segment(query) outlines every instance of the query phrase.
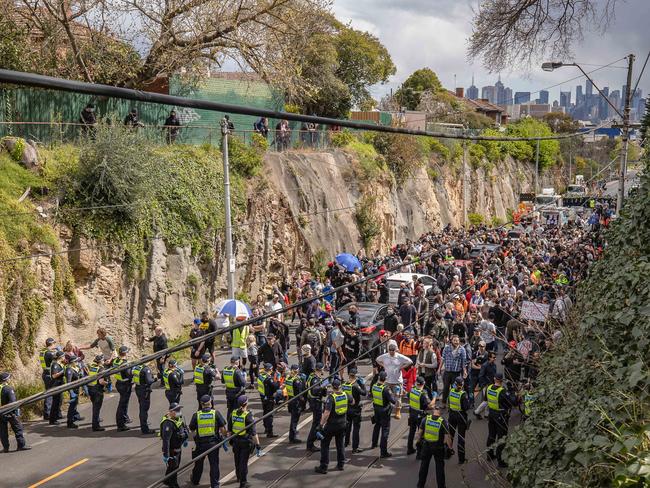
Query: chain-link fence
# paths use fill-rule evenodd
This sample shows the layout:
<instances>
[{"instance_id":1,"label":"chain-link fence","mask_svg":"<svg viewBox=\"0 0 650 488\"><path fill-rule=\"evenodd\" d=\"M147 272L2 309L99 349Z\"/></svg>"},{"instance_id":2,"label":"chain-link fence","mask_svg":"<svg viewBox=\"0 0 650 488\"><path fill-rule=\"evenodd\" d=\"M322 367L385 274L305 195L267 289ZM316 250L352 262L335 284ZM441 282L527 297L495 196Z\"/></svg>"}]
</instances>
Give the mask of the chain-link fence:
<instances>
[{"instance_id":1,"label":"chain-link fence","mask_svg":"<svg viewBox=\"0 0 650 488\"><path fill-rule=\"evenodd\" d=\"M22 122L0 121L0 137L9 136L20 137L47 146L62 144L74 144L79 142L81 138L91 136L95 128L78 122L63 122L59 121L43 122ZM292 129L290 128L281 130L270 130L266 133L253 130L232 130L230 133L249 145L253 143L254 134L267 140L269 150L278 151L293 149L308 149L323 150L330 147L331 137L332 132L326 128L316 128L309 130ZM192 144L196 145L207 144L218 146L221 140L221 128L217 126L191 125L171 126L142 124L132 129L144 134L148 139L156 144Z\"/></svg>"}]
</instances>

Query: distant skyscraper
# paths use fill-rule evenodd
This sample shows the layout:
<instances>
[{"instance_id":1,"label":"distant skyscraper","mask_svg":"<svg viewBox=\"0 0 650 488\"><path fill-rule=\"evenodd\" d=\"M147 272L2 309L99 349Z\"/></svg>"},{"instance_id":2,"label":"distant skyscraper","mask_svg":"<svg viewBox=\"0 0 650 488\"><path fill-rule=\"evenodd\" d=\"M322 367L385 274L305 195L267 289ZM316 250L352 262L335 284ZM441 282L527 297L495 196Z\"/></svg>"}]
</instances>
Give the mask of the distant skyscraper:
<instances>
[{"instance_id":1,"label":"distant skyscraper","mask_svg":"<svg viewBox=\"0 0 650 488\"><path fill-rule=\"evenodd\" d=\"M478 99L479 92L477 87L475 85L474 80L474 76L472 76L472 84L466 91L466 98L471 100L475 100Z\"/></svg>"},{"instance_id":2,"label":"distant skyscraper","mask_svg":"<svg viewBox=\"0 0 650 488\"><path fill-rule=\"evenodd\" d=\"M570 91L566 92L560 91L560 105L561 107L570 108L571 104L571 93Z\"/></svg>"},{"instance_id":3,"label":"distant skyscraper","mask_svg":"<svg viewBox=\"0 0 650 488\"><path fill-rule=\"evenodd\" d=\"M514 97L514 104L519 104L526 103L530 101L530 92L515 92Z\"/></svg>"},{"instance_id":4,"label":"distant skyscraper","mask_svg":"<svg viewBox=\"0 0 650 488\"><path fill-rule=\"evenodd\" d=\"M493 86L484 86L483 88L482 86L481 97L483 99L487 99L490 103L495 103L496 95L496 88Z\"/></svg>"},{"instance_id":5,"label":"distant skyscraper","mask_svg":"<svg viewBox=\"0 0 650 488\"><path fill-rule=\"evenodd\" d=\"M578 85L577 87L576 85L576 97L575 101L576 105L580 105L584 103L584 100L583 89L582 85Z\"/></svg>"},{"instance_id":6,"label":"distant skyscraper","mask_svg":"<svg viewBox=\"0 0 650 488\"><path fill-rule=\"evenodd\" d=\"M549 102L549 92L545 90L541 90L539 93L539 103L544 104L548 104Z\"/></svg>"},{"instance_id":7,"label":"distant skyscraper","mask_svg":"<svg viewBox=\"0 0 650 488\"><path fill-rule=\"evenodd\" d=\"M586 98L589 99L593 94L593 85L591 81L587 79L586 84Z\"/></svg>"},{"instance_id":8,"label":"distant skyscraper","mask_svg":"<svg viewBox=\"0 0 650 488\"><path fill-rule=\"evenodd\" d=\"M513 104L513 93L511 88L507 87L504 90L504 100L503 105Z\"/></svg>"},{"instance_id":9,"label":"distant skyscraper","mask_svg":"<svg viewBox=\"0 0 650 488\"><path fill-rule=\"evenodd\" d=\"M500 78L500 73L497 81L494 86L495 88L495 100L493 103L499 104L503 104L506 103L505 98L505 88Z\"/></svg>"}]
</instances>

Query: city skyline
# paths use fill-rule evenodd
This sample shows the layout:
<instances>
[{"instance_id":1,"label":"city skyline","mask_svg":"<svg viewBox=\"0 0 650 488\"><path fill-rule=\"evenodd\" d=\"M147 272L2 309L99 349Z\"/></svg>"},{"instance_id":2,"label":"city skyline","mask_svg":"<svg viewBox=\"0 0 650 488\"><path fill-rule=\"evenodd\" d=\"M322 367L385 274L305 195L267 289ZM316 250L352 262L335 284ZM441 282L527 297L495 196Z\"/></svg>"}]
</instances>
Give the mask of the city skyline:
<instances>
[{"instance_id":1,"label":"city skyline","mask_svg":"<svg viewBox=\"0 0 650 488\"><path fill-rule=\"evenodd\" d=\"M499 74L494 85L476 85L475 77L472 77L472 85L464 89L466 97L470 99L482 98L498 105L517 105L527 103L549 104L555 109L560 106L565 112L579 119L602 120L618 116L589 80L584 79L572 80L576 84L571 87L569 82L546 90L539 90L535 92L521 91L514 91L509 87L505 86ZM599 86L604 95L621 111L624 104L623 95L627 86L623 85L619 87ZM639 86L631 99L631 119L638 120L643 114L644 90ZM551 89L556 92L558 96L551 96Z\"/></svg>"}]
</instances>

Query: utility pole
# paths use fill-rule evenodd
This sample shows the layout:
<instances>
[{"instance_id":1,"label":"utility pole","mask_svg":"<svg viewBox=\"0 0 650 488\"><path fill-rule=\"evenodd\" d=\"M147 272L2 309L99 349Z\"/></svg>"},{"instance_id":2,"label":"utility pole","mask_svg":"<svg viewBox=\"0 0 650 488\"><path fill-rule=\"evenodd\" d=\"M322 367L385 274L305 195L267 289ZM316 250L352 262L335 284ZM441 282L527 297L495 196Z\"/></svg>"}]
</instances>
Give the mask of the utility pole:
<instances>
[{"instance_id":1,"label":"utility pole","mask_svg":"<svg viewBox=\"0 0 650 488\"><path fill-rule=\"evenodd\" d=\"M540 145L540 141L541 140L537 139L536 146L536 159L535 174L535 178L534 182L535 186L535 194L539 193L538 187L539 171L539 157Z\"/></svg>"},{"instance_id":2,"label":"utility pole","mask_svg":"<svg viewBox=\"0 0 650 488\"><path fill-rule=\"evenodd\" d=\"M630 122L630 115L632 92L631 94L632 73L634 58L634 54L628 54L628 61L627 84L626 86L625 101L623 116L622 141L622 149L619 172L619 182L618 195L616 207L616 214L619 215L624 202L625 192L625 178L627 169L627 158L629 138Z\"/></svg>"},{"instance_id":3,"label":"utility pole","mask_svg":"<svg viewBox=\"0 0 650 488\"><path fill-rule=\"evenodd\" d=\"M221 121L222 141L222 154L224 178L224 195L225 217L225 224L226 240L225 244L227 271L227 289L228 299L234 299L235 281L235 267L236 263L233 254L232 229L231 212L230 184L228 148L229 124L229 120L226 115Z\"/></svg>"},{"instance_id":4,"label":"utility pole","mask_svg":"<svg viewBox=\"0 0 650 488\"><path fill-rule=\"evenodd\" d=\"M463 210L463 227L466 227L467 223L467 218L468 212L467 203L468 197L467 192L468 188L468 178L467 155L467 143L463 141L463 200L462 204Z\"/></svg>"}]
</instances>

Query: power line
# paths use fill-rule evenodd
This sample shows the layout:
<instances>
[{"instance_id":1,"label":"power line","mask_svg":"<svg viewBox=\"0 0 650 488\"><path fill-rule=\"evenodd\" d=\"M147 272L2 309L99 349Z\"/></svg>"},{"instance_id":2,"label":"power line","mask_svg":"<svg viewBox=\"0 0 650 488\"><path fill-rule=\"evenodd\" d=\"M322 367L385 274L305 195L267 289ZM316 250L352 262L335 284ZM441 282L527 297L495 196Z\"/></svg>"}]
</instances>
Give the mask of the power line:
<instances>
[{"instance_id":1,"label":"power line","mask_svg":"<svg viewBox=\"0 0 650 488\"><path fill-rule=\"evenodd\" d=\"M585 78L583 74L558 83L554 84L534 92L530 92L530 95L538 94L542 91L549 90L570 82L580 79ZM612 67L611 65L620 61L626 59L626 56L606 65L603 65L598 68L591 71L587 72L587 74L591 74L608 67ZM496 103L496 105L505 104L509 101L514 101L514 94L513 97Z\"/></svg>"},{"instance_id":2,"label":"power line","mask_svg":"<svg viewBox=\"0 0 650 488\"><path fill-rule=\"evenodd\" d=\"M505 141L550 140L562 139L581 136L581 132L570 134L547 136L539 138L489 136L475 135L456 135L396 127L376 125L364 122L298 114L230 104L148 92L124 88L88 83L2 69L0 73L0 82L94 95L132 100L168 105L244 115L261 116L273 119L281 119L380 132L465 140Z\"/></svg>"},{"instance_id":3,"label":"power line","mask_svg":"<svg viewBox=\"0 0 650 488\"><path fill-rule=\"evenodd\" d=\"M310 298L306 298L277 310L273 310L259 316L250 318L246 320L227 327L186 341L177 345L140 358L135 361L124 364L114 368L110 368L100 373L52 388L0 407L0 415L10 412L25 405L39 401L56 394L62 393L85 385L97 379L104 378L131 368L168 355L240 328L275 316L279 314L307 304L333 294L351 285L347 283L333 289ZM377 272L357 280L353 284L360 284L385 275L397 270L406 265L417 264L431 255L424 255L417 258L405 261L384 271Z\"/></svg>"},{"instance_id":4,"label":"power line","mask_svg":"<svg viewBox=\"0 0 650 488\"><path fill-rule=\"evenodd\" d=\"M634 87L634 88L631 93L633 98L643 74L649 59L650 59L650 51L649 51L642 68L638 78Z\"/></svg>"}]
</instances>

